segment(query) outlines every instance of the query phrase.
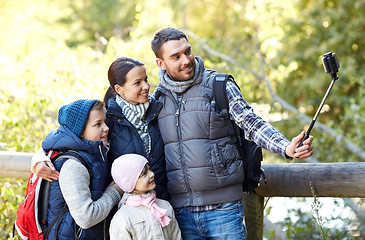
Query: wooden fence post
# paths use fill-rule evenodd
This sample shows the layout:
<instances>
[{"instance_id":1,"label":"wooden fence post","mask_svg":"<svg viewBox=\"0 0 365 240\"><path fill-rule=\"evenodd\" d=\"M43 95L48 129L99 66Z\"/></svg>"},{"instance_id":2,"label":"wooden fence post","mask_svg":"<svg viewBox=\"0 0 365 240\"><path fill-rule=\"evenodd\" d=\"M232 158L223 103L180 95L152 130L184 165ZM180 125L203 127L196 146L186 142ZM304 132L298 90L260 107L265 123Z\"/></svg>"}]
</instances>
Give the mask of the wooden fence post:
<instances>
[{"instance_id":1,"label":"wooden fence post","mask_svg":"<svg viewBox=\"0 0 365 240\"><path fill-rule=\"evenodd\" d=\"M248 194L250 193L244 193L243 200L244 211L246 230L246 239L249 240L262 240L263 236L263 222L264 198L256 193Z\"/></svg>"}]
</instances>

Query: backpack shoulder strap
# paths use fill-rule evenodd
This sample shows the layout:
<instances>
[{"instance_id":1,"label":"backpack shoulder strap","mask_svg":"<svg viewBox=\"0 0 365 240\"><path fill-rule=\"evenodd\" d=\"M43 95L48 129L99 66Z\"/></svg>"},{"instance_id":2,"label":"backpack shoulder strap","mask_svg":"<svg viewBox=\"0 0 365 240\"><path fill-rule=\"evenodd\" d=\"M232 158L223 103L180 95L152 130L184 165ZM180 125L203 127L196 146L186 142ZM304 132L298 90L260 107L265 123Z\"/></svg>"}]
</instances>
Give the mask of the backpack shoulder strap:
<instances>
[{"instance_id":1,"label":"backpack shoulder strap","mask_svg":"<svg viewBox=\"0 0 365 240\"><path fill-rule=\"evenodd\" d=\"M221 112L223 118L228 119L229 119L229 108L227 95L226 91L226 87L227 81L229 77L233 77L227 74L216 74L214 78L213 86L213 90L215 98L216 104L217 109Z\"/></svg>"},{"instance_id":2,"label":"backpack shoulder strap","mask_svg":"<svg viewBox=\"0 0 365 240\"><path fill-rule=\"evenodd\" d=\"M228 127L229 134L232 136L236 136L237 144L241 144L238 140L237 134L234 127L234 123L230 120L229 110L229 106L226 88L228 80L232 81L236 84L237 88L238 86L235 82L233 76L228 74L223 74L219 73L214 76L213 89L216 105L216 109L220 111L221 116L225 119L227 127Z\"/></svg>"},{"instance_id":3,"label":"backpack shoulder strap","mask_svg":"<svg viewBox=\"0 0 365 240\"><path fill-rule=\"evenodd\" d=\"M63 153L60 153L55 160L55 162L58 158L62 157L62 158L66 157L70 157L77 160L84 165L87 169L89 173L91 179L93 175L93 174L90 166L86 160L79 152L73 150L69 150Z\"/></svg>"},{"instance_id":4,"label":"backpack shoulder strap","mask_svg":"<svg viewBox=\"0 0 365 240\"><path fill-rule=\"evenodd\" d=\"M48 212L48 202L50 187L50 182L46 181L42 181L38 203L38 219L45 237L46 238L54 224L62 218L63 218L64 214L68 209L67 205L63 208L61 212L57 215L53 222L47 224ZM69 150L64 152L55 152L51 155L51 159L52 163L62 158L71 158L77 160L84 165L87 169L91 179L92 177L92 171L90 166L85 159L79 152L73 150Z\"/></svg>"}]
</instances>

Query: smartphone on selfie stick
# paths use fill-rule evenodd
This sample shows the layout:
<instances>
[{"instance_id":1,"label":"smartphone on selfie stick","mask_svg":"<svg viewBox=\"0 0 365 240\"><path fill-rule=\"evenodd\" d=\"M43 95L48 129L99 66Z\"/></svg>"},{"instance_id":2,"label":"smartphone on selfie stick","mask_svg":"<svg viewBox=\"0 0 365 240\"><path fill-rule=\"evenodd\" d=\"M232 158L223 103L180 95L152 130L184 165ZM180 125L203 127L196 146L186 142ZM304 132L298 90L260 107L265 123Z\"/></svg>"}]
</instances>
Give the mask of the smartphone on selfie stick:
<instances>
[{"instance_id":1,"label":"smartphone on selfie stick","mask_svg":"<svg viewBox=\"0 0 365 240\"><path fill-rule=\"evenodd\" d=\"M307 131L298 146L298 148L302 146L304 141L309 138L310 134L310 133L323 106L325 101L329 94L335 82L338 78L337 74L340 67L339 62L335 53L330 52L326 53L325 53L323 58L322 59L323 64L325 71L325 72L330 74L332 78L330 85L327 90L316 113L313 118L311 123Z\"/></svg>"}]
</instances>

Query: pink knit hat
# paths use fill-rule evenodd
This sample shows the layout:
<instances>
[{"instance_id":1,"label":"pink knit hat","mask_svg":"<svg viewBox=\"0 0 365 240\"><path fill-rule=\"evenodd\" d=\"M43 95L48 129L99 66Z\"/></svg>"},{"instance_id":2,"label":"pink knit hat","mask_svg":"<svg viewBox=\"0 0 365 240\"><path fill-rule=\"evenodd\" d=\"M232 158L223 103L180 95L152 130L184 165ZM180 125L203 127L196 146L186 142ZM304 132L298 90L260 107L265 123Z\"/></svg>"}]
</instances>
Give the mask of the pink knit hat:
<instances>
[{"instance_id":1,"label":"pink knit hat","mask_svg":"<svg viewBox=\"0 0 365 240\"><path fill-rule=\"evenodd\" d=\"M112 165L111 172L113 178L117 185L125 192L132 192L134 189L137 181L146 163L148 162L146 158L140 155L136 154L125 154L115 159Z\"/></svg>"}]
</instances>

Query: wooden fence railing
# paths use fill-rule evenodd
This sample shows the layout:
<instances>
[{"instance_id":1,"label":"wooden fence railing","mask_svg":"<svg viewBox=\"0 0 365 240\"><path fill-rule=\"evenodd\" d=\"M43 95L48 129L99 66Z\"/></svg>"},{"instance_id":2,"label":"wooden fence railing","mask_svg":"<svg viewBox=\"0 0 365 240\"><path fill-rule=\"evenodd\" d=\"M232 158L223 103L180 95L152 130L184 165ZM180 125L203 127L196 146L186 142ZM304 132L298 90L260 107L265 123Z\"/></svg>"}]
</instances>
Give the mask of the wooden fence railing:
<instances>
[{"instance_id":1,"label":"wooden fence railing","mask_svg":"<svg viewBox=\"0 0 365 240\"><path fill-rule=\"evenodd\" d=\"M0 151L0 177L7 177L24 179L28 179L30 174L31 159L33 154L29 153L14 152Z\"/></svg>"},{"instance_id":2,"label":"wooden fence railing","mask_svg":"<svg viewBox=\"0 0 365 240\"><path fill-rule=\"evenodd\" d=\"M267 180L267 184L261 184L256 190L257 194L244 194L243 202L244 202L246 226L248 231L247 240L256 239L262 239L263 234L264 202L264 197L313 197L313 193L318 197L336 197L351 198L356 197L365 198L365 162L352 162L350 163L299 163L277 164L264 164L263 166ZM28 179L30 172L30 165L32 154L28 153L10 152L0 152L0 177L7 177Z\"/></svg>"}]
</instances>

